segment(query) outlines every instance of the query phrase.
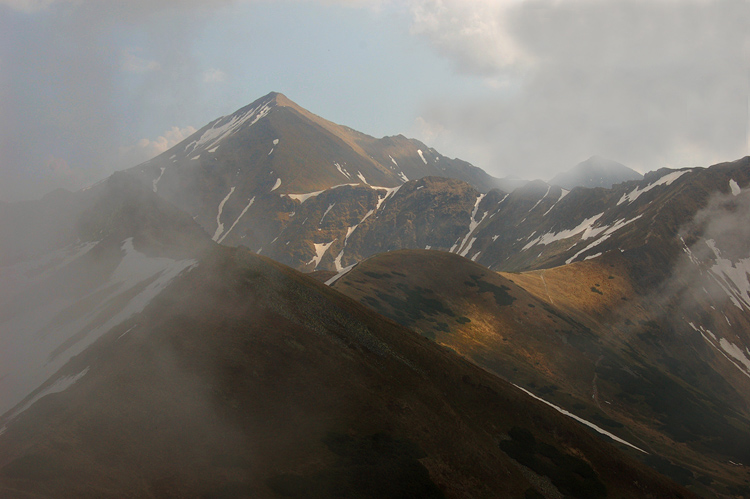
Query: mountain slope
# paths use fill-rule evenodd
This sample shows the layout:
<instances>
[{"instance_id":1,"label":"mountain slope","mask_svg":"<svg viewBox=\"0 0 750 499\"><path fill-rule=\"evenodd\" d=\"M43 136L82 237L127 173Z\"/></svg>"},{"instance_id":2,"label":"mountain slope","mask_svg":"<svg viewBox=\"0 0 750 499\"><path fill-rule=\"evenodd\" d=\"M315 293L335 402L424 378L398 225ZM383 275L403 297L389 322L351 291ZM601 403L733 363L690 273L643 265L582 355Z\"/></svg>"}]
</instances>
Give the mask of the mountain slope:
<instances>
[{"instance_id":1,"label":"mountain slope","mask_svg":"<svg viewBox=\"0 0 750 499\"><path fill-rule=\"evenodd\" d=\"M557 185L566 189L571 190L576 187L582 187L593 188L597 187L610 188L614 185L624 182L634 180L638 181L643 179L643 175L615 161L597 156L592 157L580 163L570 170L559 173L549 181L550 184Z\"/></svg>"},{"instance_id":2,"label":"mountain slope","mask_svg":"<svg viewBox=\"0 0 750 499\"><path fill-rule=\"evenodd\" d=\"M207 234L188 216L159 198L130 175L119 173L89 190L76 193L63 193L34 202L10 204L0 210L0 240L9 251L0 256L0 413L6 412L44 382L71 358L81 352L107 331L139 311L180 273L194 264L198 255L212 244Z\"/></svg>"},{"instance_id":3,"label":"mountain slope","mask_svg":"<svg viewBox=\"0 0 750 499\"><path fill-rule=\"evenodd\" d=\"M750 445L750 418L747 407L750 385L740 369L712 351L701 336L690 330L681 310L676 310L665 300L657 301L630 278L627 258L618 254L541 271L497 274L454 254L410 249L377 255L330 281L332 287L472 360L473 362L511 380L538 395L650 452L644 461L705 495L741 489L749 475L728 462L747 462ZM710 319L711 308L704 304L693 324L702 324ZM733 315L734 327L747 331L750 323ZM714 336L722 338L726 331L712 326ZM677 316L683 327L668 318Z\"/></svg>"},{"instance_id":4,"label":"mountain slope","mask_svg":"<svg viewBox=\"0 0 750 499\"><path fill-rule=\"evenodd\" d=\"M690 493L664 480L554 410L442 348L406 330L303 275L242 249L215 248L148 305L144 312L115 328L58 373L68 388L48 395L5 424L0 440L0 491L9 496L74 497L89 494L99 497L496 497L563 497L691 497Z\"/></svg>"},{"instance_id":5,"label":"mountain slope","mask_svg":"<svg viewBox=\"0 0 750 499\"><path fill-rule=\"evenodd\" d=\"M447 158L417 141L400 136L377 139L323 119L302 108L281 94L272 93L231 114L213 121L179 144L151 160L129 170L160 195L188 213L216 240L234 245L244 244L257 251L278 235L296 208L292 199L283 195L311 193L344 184L357 184L395 188L408 180L433 175L459 178L485 191L495 186L496 179L466 162Z\"/></svg>"}]
</instances>

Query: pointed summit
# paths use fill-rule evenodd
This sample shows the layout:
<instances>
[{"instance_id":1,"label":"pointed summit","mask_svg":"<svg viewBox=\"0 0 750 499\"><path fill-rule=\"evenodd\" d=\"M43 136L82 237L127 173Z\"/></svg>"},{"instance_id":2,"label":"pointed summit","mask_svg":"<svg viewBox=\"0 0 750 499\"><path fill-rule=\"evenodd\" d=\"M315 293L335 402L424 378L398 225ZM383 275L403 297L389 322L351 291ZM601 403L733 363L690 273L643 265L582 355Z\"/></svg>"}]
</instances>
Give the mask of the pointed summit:
<instances>
[{"instance_id":1,"label":"pointed summit","mask_svg":"<svg viewBox=\"0 0 750 499\"><path fill-rule=\"evenodd\" d=\"M244 244L258 251L272 242L297 210L298 200L310 194L346 184L395 188L409 181L428 176L450 177L468 182L484 193L496 186L495 179L480 169L460 160L447 158L420 142L402 137L375 138L317 116L278 92L271 92L231 114L217 118L171 149L130 170L155 192L189 213L210 234L224 244Z\"/></svg>"},{"instance_id":2,"label":"pointed summit","mask_svg":"<svg viewBox=\"0 0 750 499\"><path fill-rule=\"evenodd\" d=\"M594 155L585 161L581 162L569 171L560 173L551 179L549 183L569 190L579 186L590 188L597 187L611 188L613 185L630 180L640 180L644 177L640 173L620 163L600 156Z\"/></svg>"}]
</instances>

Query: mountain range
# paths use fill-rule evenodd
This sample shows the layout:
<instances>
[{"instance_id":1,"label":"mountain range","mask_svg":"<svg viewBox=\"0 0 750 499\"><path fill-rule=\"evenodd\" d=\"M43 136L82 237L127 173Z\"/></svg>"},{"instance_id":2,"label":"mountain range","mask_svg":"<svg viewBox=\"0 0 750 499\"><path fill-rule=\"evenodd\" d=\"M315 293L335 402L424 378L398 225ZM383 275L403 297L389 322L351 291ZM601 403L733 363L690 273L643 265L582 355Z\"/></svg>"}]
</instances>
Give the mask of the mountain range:
<instances>
[{"instance_id":1,"label":"mountain range","mask_svg":"<svg viewBox=\"0 0 750 499\"><path fill-rule=\"evenodd\" d=\"M80 192L54 191L40 200L0 205L0 491L7 497L677 497L749 495L750 403L750 249L747 244L750 158L705 168L663 169L629 180L601 159L588 161L614 174L613 186L565 187L539 181L512 184L403 136L376 139L316 116L274 92L231 115L219 118L160 156Z\"/></svg>"}]
</instances>

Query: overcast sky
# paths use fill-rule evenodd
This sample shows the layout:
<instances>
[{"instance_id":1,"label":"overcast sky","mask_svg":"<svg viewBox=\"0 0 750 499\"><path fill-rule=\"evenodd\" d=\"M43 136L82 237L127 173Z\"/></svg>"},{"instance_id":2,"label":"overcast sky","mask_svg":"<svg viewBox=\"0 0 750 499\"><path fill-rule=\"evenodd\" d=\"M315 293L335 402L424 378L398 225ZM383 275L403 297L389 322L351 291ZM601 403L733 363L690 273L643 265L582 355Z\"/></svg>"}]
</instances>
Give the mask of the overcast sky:
<instances>
[{"instance_id":1,"label":"overcast sky","mask_svg":"<svg viewBox=\"0 0 750 499\"><path fill-rule=\"evenodd\" d=\"M375 136L402 134L418 138L446 155L467 160L495 175L547 179L595 154L614 159L643 172L663 167L704 166L749 154L750 1L746 0L189 0L0 0L0 200L10 201L38 197L57 187L76 189L166 150L212 119L232 112L271 91L279 91L314 113Z\"/></svg>"}]
</instances>

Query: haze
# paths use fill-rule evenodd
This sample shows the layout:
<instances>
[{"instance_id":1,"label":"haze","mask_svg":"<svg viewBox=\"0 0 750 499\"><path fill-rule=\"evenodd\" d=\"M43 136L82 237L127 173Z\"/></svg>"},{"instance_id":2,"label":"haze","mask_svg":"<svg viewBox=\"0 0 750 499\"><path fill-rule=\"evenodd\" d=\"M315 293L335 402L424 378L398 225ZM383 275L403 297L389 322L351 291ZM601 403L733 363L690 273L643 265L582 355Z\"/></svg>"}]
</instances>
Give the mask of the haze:
<instances>
[{"instance_id":1,"label":"haze","mask_svg":"<svg viewBox=\"0 0 750 499\"><path fill-rule=\"evenodd\" d=\"M495 175L547 179L596 153L643 172L663 167L703 166L748 155L748 87L750 79L749 3L744 0L690 1L394 0L246 1L0 0L0 200L9 201L38 197L58 187L74 190L162 152L211 120L236 109L275 89L316 114L375 136L402 134L422 140L446 155L465 159Z\"/></svg>"}]
</instances>

